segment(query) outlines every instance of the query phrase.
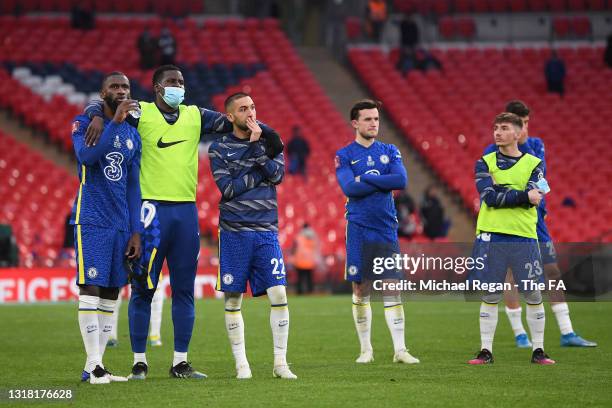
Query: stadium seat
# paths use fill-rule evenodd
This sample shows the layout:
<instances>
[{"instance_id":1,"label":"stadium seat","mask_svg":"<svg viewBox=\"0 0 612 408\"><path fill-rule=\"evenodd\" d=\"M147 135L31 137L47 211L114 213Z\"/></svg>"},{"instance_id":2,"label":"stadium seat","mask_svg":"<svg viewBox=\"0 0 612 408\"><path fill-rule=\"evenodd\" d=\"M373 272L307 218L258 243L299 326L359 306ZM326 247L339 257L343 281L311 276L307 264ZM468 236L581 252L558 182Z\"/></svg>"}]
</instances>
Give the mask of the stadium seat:
<instances>
[{"instance_id":1,"label":"stadium seat","mask_svg":"<svg viewBox=\"0 0 612 408\"><path fill-rule=\"evenodd\" d=\"M349 41L355 40L360 38L362 31L362 22L360 18L356 17L347 17L345 21L345 26L346 36Z\"/></svg>"},{"instance_id":2,"label":"stadium seat","mask_svg":"<svg viewBox=\"0 0 612 408\"><path fill-rule=\"evenodd\" d=\"M587 5L589 10L593 11L597 11L608 10L612 9L612 3L608 0L607 3L607 9L606 6L606 0L586 0Z\"/></svg>"},{"instance_id":3,"label":"stadium seat","mask_svg":"<svg viewBox=\"0 0 612 408\"><path fill-rule=\"evenodd\" d=\"M548 9L553 12L562 12L566 11L567 8L565 0L548 0Z\"/></svg>"},{"instance_id":4,"label":"stadium seat","mask_svg":"<svg viewBox=\"0 0 612 408\"><path fill-rule=\"evenodd\" d=\"M507 12L509 8L509 3L505 0L495 0L490 2L489 7L490 11L498 13L502 13Z\"/></svg>"},{"instance_id":5,"label":"stadium seat","mask_svg":"<svg viewBox=\"0 0 612 408\"><path fill-rule=\"evenodd\" d=\"M442 17L439 22L439 27L440 35L445 39L450 39L456 36L456 29L455 20L450 17Z\"/></svg>"},{"instance_id":6,"label":"stadium seat","mask_svg":"<svg viewBox=\"0 0 612 408\"><path fill-rule=\"evenodd\" d=\"M547 9L547 4L546 0L528 0L528 2L529 10L538 12L541 11L546 11Z\"/></svg>"},{"instance_id":7,"label":"stadium seat","mask_svg":"<svg viewBox=\"0 0 612 408\"><path fill-rule=\"evenodd\" d=\"M568 10L571 11L583 11L587 10L587 5L585 0L568 0Z\"/></svg>"},{"instance_id":8,"label":"stadium seat","mask_svg":"<svg viewBox=\"0 0 612 408\"><path fill-rule=\"evenodd\" d=\"M591 35L591 22L589 18L585 16L576 16L571 21L571 26L572 30L577 37L586 37Z\"/></svg>"},{"instance_id":9,"label":"stadium seat","mask_svg":"<svg viewBox=\"0 0 612 408\"><path fill-rule=\"evenodd\" d=\"M556 17L553 21L553 31L556 36L561 37L565 37L569 35L570 31L570 22L569 18L563 17Z\"/></svg>"},{"instance_id":10,"label":"stadium seat","mask_svg":"<svg viewBox=\"0 0 612 408\"><path fill-rule=\"evenodd\" d=\"M523 12L527 11L528 7L527 6L527 0L511 0L510 3L510 10L513 12Z\"/></svg>"},{"instance_id":11,"label":"stadium seat","mask_svg":"<svg viewBox=\"0 0 612 408\"><path fill-rule=\"evenodd\" d=\"M454 1L453 10L457 13L468 13L472 11L472 0L456 0Z\"/></svg>"}]
</instances>

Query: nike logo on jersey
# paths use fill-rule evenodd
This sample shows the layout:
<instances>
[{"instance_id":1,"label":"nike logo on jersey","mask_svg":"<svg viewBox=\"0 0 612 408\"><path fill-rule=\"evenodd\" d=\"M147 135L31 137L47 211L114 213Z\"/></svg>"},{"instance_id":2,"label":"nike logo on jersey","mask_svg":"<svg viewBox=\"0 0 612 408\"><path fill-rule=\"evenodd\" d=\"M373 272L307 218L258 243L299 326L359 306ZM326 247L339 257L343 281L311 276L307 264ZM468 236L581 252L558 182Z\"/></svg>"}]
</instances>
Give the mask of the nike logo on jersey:
<instances>
[{"instance_id":1,"label":"nike logo on jersey","mask_svg":"<svg viewBox=\"0 0 612 408\"><path fill-rule=\"evenodd\" d=\"M353 165L359 162L361 159L353 161L351 161L351 165Z\"/></svg>"},{"instance_id":2,"label":"nike logo on jersey","mask_svg":"<svg viewBox=\"0 0 612 408\"><path fill-rule=\"evenodd\" d=\"M165 148L181 143L187 141L185 140L181 140L167 143L162 141L162 137L161 136L157 143L157 147L160 148Z\"/></svg>"},{"instance_id":3,"label":"nike logo on jersey","mask_svg":"<svg viewBox=\"0 0 612 408\"><path fill-rule=\"evenodd\" d=\"M236 154L236 152L232 153L228 153L227 156L230 157Z\"/></svg>"}]
</instances>

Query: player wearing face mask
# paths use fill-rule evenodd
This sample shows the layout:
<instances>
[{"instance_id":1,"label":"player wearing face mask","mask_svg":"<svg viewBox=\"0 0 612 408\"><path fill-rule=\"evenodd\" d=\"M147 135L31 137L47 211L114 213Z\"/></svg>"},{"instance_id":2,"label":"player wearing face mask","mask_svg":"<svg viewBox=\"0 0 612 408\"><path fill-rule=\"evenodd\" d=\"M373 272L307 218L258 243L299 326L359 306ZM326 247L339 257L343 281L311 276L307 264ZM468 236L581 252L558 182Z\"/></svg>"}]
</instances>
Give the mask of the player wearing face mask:
<instances>
[{"instance_id":1,"label":"player wearing face mask","mask_svg":"<svg viewBox=\"0 0 612 408\"><path fill-rule=\"evenodd\" d=\"M148 276L145 281L132 281L132 293L129 309L130 332L134 363L130 379L145 379L148 369L145 354L152 300L164 260L168 263L172 292L172 315L174 326L174 356L169 375L179 378L205 378L204 374L194 370L187 361L187 353L194 322L194 285L200 244L197 211L195 203L198 169L198 144L206 135L232 132L232 125L223 114L192 105L183 105L185 85L182 73L177 66L165 65L158 68L153 74L154 102L140 102L140 118L128 116L127 122L136 127L141 135L143 148L140 177L143 201L141 215L144 224L142 268ZM264 145L268 156L272 158L281 153L283 146L278 134L268 127L262 125ZM88 116L100 116L100 103L92 103L85 109ZM97 130L94 124L86 133L86 142L95 143Z\"/></svg>"}]
</instances>

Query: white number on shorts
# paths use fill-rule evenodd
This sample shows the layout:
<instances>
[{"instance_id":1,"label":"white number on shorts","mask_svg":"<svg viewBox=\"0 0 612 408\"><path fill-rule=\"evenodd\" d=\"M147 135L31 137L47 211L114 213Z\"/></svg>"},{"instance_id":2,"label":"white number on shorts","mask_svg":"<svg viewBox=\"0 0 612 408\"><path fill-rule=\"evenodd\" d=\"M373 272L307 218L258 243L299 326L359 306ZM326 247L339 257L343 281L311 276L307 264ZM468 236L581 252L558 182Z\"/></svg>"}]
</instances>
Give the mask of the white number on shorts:
<instances>
[{"instance_id":1,"label":"white number on shorts","mask_svg":"<svg viewBox=\"0 0 612 408\"><path fill-rule=\"evenodd\" d=\"M528 277L529 279L533 279L539 276L541 276L543 271L538 260L534 261L533 264L529 263L525 263L525 269L529 270L528 271Z\"/></svg>"},{"instance_id":2,"label":"white number on shorts","mask_svg":"<svg viewBox=\"0 0 612 408\"><path fill-rule=\"evenodd\" d=\"M144 225L144 229L148 228L154 219L156 214L156 208L153 204L148 201L144 201L142 204L141 209L141 221Z\"/></svg>"},{"instance_id":3,"label":"white number on shorts","mask_svg":"<svg viewBox=\"0 0 612 408\"><path fill-rule=\"evenodd\" d=\"M272 274L275 275L284 275L286 274L285 269L284 262L282 258L278 259L279 258L272 258L271 260L271 264L275 266L274 267Z\"/></svg>"}]
</instances>

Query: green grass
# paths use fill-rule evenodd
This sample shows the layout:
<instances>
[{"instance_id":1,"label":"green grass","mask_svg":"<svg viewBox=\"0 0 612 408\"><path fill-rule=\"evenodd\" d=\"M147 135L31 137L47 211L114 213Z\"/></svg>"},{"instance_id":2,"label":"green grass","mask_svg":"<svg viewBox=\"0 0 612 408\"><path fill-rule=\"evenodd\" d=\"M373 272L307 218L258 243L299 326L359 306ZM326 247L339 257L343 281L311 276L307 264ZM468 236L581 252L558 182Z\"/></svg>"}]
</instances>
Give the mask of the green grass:
<instances>
[{"instance_id":1,"label":"green grass","mask_svg":"<svg viewBox=\"0 0 612 408\"><path fill-rule=\"evenodd\" d=\"M612 368L612 303L576 303L570 305L574 326L583 335L600 343L596 349L571 349L559 347L559 334L553 315L547 306L546 351L559 363L555 366L535 366L529 363L530 351L515 349L511 330L501 307L494 351L496 362L492 366L472 367L465 363L479 348L478 303L450 302L410 302L405 305L407 324L406 338L411 351L422 363L414 366L392 364L392 346L380 303L373 303L373 341L376 361L368 366L354 364L359 349L351 314L350 297L326 297L290 298L291 323L288 356L293 370L300 378L296 381L284 381L272 378L272 346L268 319L269 307L266 299L246 299L243 304L248 355L254 378L247 381L234 380L234 365L224 327L222 302L214 300L199 301L196 306L197 318L189 354L194 367L209 374L209 379L202 381L169 379L168 370L172 356L172 330L169 302L165 304L162 334L164 346L148 350L149 376L145 382L114 383L106 386L82 385L79 380L85 357L79 332L75 304L54 304L0 307L0 388L72 388L76 394L72 406L126 406L133 407L188 406L234 407L327 406L433 406L456 407L464 406L521 407L610 406L612 395L610 384ZM105 364L117 374L128 375L132 363L127 326L126 304L120 316L120 347L106 351ZM14 406L25 407L28 403L19 403Z\"/></svg>"}]
</instances>

